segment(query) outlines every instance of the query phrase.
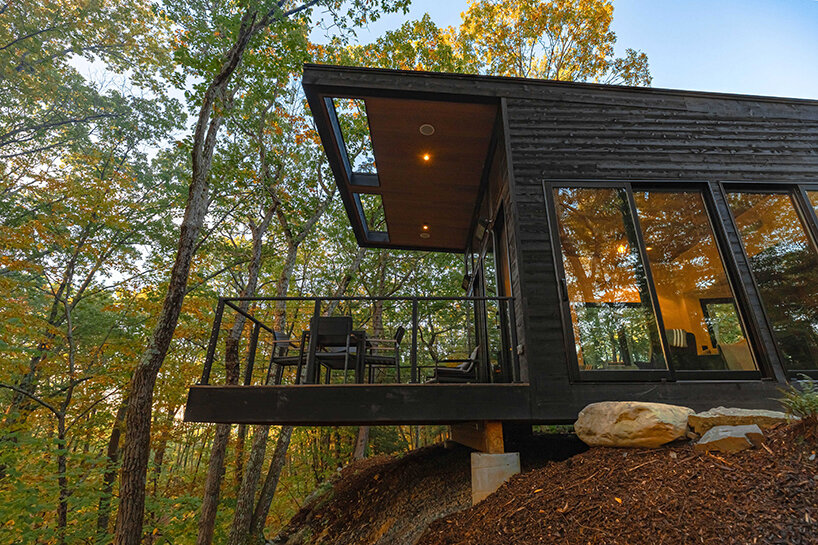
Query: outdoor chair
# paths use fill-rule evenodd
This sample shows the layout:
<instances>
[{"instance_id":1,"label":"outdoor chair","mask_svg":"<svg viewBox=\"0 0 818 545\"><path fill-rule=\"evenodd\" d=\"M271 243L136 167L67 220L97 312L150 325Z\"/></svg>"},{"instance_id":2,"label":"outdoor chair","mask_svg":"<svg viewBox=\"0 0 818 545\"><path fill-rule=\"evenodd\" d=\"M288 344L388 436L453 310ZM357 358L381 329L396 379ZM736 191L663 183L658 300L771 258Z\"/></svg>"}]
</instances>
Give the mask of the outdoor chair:
<instances>
[{"instance_id":1,"label":"outdoor chair","mask_svg":"<svg viewBox=\"0 0 818 545\"><path fill-rule=\"evenodd\" d=\"M271 373L275 364L275 372L273 384L280 385L283 380L284 367L296 366L296 371L295 384L300 383L302 371L303 357L303 349L285 333L280 331L274 331L273 349L269 361L265 383L269 385ZM299 355L295 356L288 356L290 348L295 349L299 349Z\"/></svg>"},{"instance_id":2,"label":"outdoor chair","mask_svg":"<svg viewBox=\"0 0 818 545\"><path fill-rule=\"evenodd\" d=\"M396 331L393 339L366 339L367 353L364 357L364 365L369 367L369 372L368 383L374 383L374 367L386 368L394 366L396 374L396 379L397 383L401 383L400 374L400 344L406 331L403 326L399 326Z\"/></svg>"},{"instance_id":3,"label":"outdoor chair","mask_svg":"<svg viewBox=\"0 0 818 545\"><path fill-rule=\"evenodd\" d=\"M356 374L356 382L359 377L357 345L359 340L354 336L352 318L348 316L340 317L328 317L318 316L313 319L310 334L315 337L310 339L310 348L313 352L308 356L314 359L316 367L316 380L320 375L319 366L323 366L326 372L324 381L329 384L332 370L344 370L344 383L347 379L347 371L352 368Z\"/></svg>"},{"instance_id":4,"label":"outdoor chair","mask_svg":"<svg viewBox=\"0 0 818 545\"><path fill-rule=\"evenodd\" d=\"M467 359L452 359L436 360L435 364L433 377L426 382L430 383L468 383L477 381L477 367L479 358L480 346L478 345L471 353ZM450 363L458 363L458 365L453 367L440 367L439 364L447 364Z\"/></svg>"}]
</instances>

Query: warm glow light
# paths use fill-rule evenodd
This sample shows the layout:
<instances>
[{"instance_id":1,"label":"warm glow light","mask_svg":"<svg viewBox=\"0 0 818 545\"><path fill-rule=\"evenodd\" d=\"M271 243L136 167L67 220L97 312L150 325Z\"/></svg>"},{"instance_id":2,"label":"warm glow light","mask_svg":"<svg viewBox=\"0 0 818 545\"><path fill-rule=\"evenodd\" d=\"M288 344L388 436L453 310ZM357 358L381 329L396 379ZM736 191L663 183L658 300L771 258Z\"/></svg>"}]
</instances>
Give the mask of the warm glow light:
<instances>
[{"instance_id":1,"label":"warm glow light","mask_svg":"<svg viewBox=\"0 0 818 545\"><path fill-rule=\"evenodd\" d=\"M627 249L628 248L624 245L619 245L617 248L617 252L621 254L622 254L626 253Z\"/></svg>"},{"instance_id":2,"label":"warm glow light","mask_svg":"<svg viewBox=\"0 0 818 545\"><path fill-rule=\"evenodd\" d=\"M425 224L423 225L422 226L422 230L427 231L429 230L429 226Z\"/></svg>"},{"instance_id":3,"label":"warm glow light","mask_svg":"<svg viewBox=\"0 0 818 545\"><path fill-rule=\"evenodd\" d=\"M430 160L431 156L428 153L423 155L423 160L428 162Z\"/></svg>"},{"instance_id":4,"label":"warm glow light","mask_svg":"<svg viewBox=\"0 0 818 545\"><path fill-rule=\"evenodd\" d=\"M644 249L648 250L646 251L650 251L654 248L652 246L648 246Z\"/></svg>"}]
</instances>

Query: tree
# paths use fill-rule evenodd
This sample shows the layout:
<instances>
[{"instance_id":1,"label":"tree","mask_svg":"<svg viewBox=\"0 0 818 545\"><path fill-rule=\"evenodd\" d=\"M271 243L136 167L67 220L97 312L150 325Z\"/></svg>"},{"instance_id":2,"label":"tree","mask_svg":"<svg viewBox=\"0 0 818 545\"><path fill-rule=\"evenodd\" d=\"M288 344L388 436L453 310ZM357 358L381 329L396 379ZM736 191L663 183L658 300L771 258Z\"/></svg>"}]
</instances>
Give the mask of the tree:
<instances>
[{"instance_id":1,"label":"tree","mask_svg":"<svg viewBox=\"0 0 818 545\"><path fill-rule=\"evenodd\" d=\"M481 72L494 75L637 85L649 85L651 80L646 55L629 48L623 58L614 58L615 33L610 28L613 16L613 3L609 0L526 0L516 1L478 0L470 4L456 37L456 43L462 56L480 67Z\"/></svg>"},{"instance_id":2,"label":"tree","mask_svg":"<svg viewBox=\"0 0 818 545\"><path fill-rule=\"evenodd\" d=\"M291 18L303 14L318 4L318 0L301 3L289 4L283 0L269 7L263 2L250 1L237 13L225 8L217 21L222 28L216 31L229 36L229 47L222 58L215 62L211 59L207 86L203 93L192 141L192 171L187 204L182 222L175 260L161 312L148 345L134 372L129 391L120 485L120 499L114 542L123 545L135 545L141 540L145 495L145 483L150 442L151 404L157 376L167 353L179 316L185 294L192 259L208 207L209 175L220 129L239 87L232 81L248 48L272 24L285 24ZM349 4L346 14L335 18L340 27L360 24L377 17L382 10L393 10L405 7L406 0L381 0L377 2L355 0ZM341 0L333 0L324 5L337 12L343 6Z\"/></svg>"},{"instance_id":3,"label":"tree","mask_svg":"<svg viewBox=\"0 0 818 545\"><path fill-rule=\"evenodd\" d=\"M427 13L419 20L406 22L397 29L388 31L381 37L371 44L352 46L336 54L340 62L351 62L365 66L374 66L391 69L465 73L476 73L479 69L479 65L474 59L462 55L455 32L451 29L442 29L436 25Z\"/></svg>"},{"instance_id":4,"label":"tree","mask_svg":"<svg viewBox=\"0 0 818 545\"><path fill-rule=\"evenodd\" d=\"M170 64L163 42L167 29L165 21L155 17L149 2L140 0L87 0L76 2L61 0L43 0L37 3L7 1L0 4L0 158L7 159L48 151L53 153L69 146L78 139L94 133L100 123L123 117L126 113L118 107L117 89L105 84L112 74L128 75L125 79L158 95L162 94L156 75L157 71L163 73ZM80 73L79 65L102 61L107 72L95 83Z\"/></svg>"}]
</instances>

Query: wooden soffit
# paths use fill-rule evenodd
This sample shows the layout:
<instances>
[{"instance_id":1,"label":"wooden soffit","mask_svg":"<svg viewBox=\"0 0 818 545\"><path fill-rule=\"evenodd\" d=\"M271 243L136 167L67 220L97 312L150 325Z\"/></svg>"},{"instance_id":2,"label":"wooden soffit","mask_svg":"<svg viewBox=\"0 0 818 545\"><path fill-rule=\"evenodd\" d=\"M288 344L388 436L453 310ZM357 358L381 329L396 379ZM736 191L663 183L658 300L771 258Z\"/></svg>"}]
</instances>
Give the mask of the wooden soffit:
<instances>
[{"instance_id":1,"label":"wooden soffit","mask_svg":"<svg viewBox=\"0 0 818 545\"><path fill-rule=\"evenodd\" d=\"M320 135L359 245L363 246L438 251L465 251L471 230L498 115L499 103L495 100L464 101L465 96L422 97L410 90L393 89L371 92L348 81L348 86L327 88L318 83L304 84ZM364 183L352 172L332 99L363 99L368 120L370 140L377 170L377 179L369 174ZM367 194L379 195L384 211L386 234L369 231L359 197ZM425 135L419 130L422 125L434 126L433 134ZM429 237L420 237L424 224Z\"/></svg>"},{"instance_id":2,"label":"wooden soffit","mask_svg":"<svg viewBox=\"0 0 818 545\"><path fill-rule=\"evenodd\" d=\"M417 247L440 248L463 251L466 247L497 113L496 105L372 97L365 99L373 148L380 186L366 191L381 194L390 245L397 247ZM423 124L434 127L434 134L424 136L419 129ZM427 232L430 238L420 238L423 232Z\"/></svg>"}]
</instances>

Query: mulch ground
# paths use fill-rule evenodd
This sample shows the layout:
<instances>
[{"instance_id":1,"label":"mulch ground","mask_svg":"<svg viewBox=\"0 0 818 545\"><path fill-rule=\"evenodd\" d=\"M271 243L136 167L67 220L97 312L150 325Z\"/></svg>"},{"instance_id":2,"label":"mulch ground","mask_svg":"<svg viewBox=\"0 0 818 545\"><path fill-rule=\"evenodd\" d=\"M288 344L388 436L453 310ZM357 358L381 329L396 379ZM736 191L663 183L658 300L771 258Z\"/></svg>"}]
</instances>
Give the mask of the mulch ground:
<instances>
[{"instance_id":1,"label":"mulch ground","mask_svg":"<svg viewBox=\"0 0 818 545\"><path fill-rule=\"evenodd\" d=\"M593 449L568 459L516 476L494 494L476 506L433 522L417 543L421 545L519 545L549 543L572 545L750 544L818 545L818 461L816 445L798 438L804 431L783 427L768 433L766 447L734 454L696 453L689 444L656 449Z\"/></svg>"},{"instance_id":2,"label":"mulch ground","mask_svg":"<svg viewBox=\"0 0 818 545\"><path fill-rule=\"evenodd\" d=\"M321 487L272 542L281 545L412 545L433 521L471 506L470 470L470 449L456 445L448 448L440 445L417 450L402 457L379 456L359 461L346 466L335 479ZM520 452L524 472L539 468L555 460L562 460L588 449L574 435L553 435L542 437L532 437L512 446Z\"/></svg>"},{"instance_id":3,"label":"mulch ground","mask_svg":"<svg viewBox=\"0 0 818 545\"><path fill-rule=\"evenodd\" d=\"M470 506L470 475L468 450L464 448L447 449L438 446L418 450L400 458L380 456L356 462L345 467L337 477L322 487L319 491L293 518L274 540L274 544L299 545L366 545L383 544L406 545L413 544L431 521Z\"/></svg>"}]
</instances>

